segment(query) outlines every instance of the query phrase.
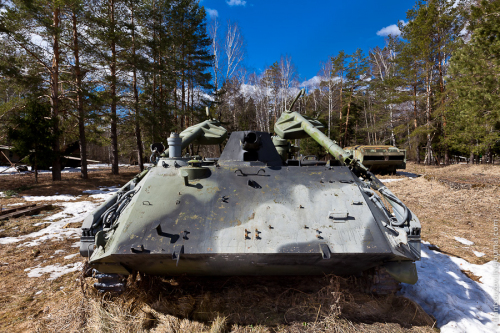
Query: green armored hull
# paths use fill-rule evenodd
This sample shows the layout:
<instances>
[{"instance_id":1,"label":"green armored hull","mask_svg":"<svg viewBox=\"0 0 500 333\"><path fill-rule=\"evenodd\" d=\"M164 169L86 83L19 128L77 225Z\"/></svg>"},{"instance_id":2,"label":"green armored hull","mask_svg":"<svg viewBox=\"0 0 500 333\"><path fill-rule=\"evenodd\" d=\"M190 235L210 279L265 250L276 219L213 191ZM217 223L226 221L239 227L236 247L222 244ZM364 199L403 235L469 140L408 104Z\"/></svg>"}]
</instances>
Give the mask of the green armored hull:
<instances>
[{"instance_id":1,"label":"green armored hull","mask_svg":"<svg viewBox=\"0 0 500 333\"><path fill-rule=\"evenodd\" d=\"M420 224L416 216L392 193L362 165L321 133L323 126L318 122L293 112L287 112L278 120L275 129L280 138L271 138L269 133L248 131L232 133L219 160L192 160L180 157L180 148L193 141L213 143L227 134L215 120L205 122L169 139L169 151L156 158L155 165L129 182L118 193L85 219L82 227L81 254L89 259L89 264L101 273L127 275L137 271L157 275L306 275L332 273L340 275L356 274L374 267L383 267L399 281L414 283L417 279L414 261L420 260ZM328 162L302 163L287 156L285 147L286 139L312 136L337 159ZM381 195L393 206L394 215L382 204ZM182 139L182 143L178 148L174 142Z\"/></svg>"}]
</instances>

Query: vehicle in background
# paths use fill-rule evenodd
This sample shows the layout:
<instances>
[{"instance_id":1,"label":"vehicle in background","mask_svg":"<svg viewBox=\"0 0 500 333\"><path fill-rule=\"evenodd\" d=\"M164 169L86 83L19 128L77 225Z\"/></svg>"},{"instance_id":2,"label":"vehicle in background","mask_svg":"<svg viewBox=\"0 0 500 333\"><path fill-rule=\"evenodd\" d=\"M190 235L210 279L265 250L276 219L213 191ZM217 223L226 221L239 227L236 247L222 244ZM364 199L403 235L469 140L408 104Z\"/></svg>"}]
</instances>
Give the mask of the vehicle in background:
<instances>
[{"instance_id":1,"label":"vehicle in background","mask_svg":"<svg viewBox=\"0 0 500 333\"><path fill-rule=\"evenodd\" d=\"M372 172L380 174L395 174L397 169L406 169L406 149L400 149L396 147L388 145L359 145L357 146L346 147L343 149L351 154Z\"/></svg>"}]
</instances>

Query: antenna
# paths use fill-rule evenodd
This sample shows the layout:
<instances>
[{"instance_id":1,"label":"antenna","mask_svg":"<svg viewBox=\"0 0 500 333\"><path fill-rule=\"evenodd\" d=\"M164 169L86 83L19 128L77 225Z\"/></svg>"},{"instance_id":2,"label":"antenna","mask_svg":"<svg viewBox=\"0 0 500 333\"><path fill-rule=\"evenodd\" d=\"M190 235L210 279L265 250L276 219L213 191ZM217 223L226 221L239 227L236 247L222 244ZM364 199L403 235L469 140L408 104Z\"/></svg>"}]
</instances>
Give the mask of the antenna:
<instances>
[{"instance_id":1,"label":"antenna","mask_svg":"<svg viewBox=\"0 0 500 333\"><path fill-rule=\"evenodd\" d=\"M305 88L302 88L291 104L291 105L288 111L292 112L291 111L294 105L298 99L300 97L305 94Z\"/></svg>"}]
</instances>

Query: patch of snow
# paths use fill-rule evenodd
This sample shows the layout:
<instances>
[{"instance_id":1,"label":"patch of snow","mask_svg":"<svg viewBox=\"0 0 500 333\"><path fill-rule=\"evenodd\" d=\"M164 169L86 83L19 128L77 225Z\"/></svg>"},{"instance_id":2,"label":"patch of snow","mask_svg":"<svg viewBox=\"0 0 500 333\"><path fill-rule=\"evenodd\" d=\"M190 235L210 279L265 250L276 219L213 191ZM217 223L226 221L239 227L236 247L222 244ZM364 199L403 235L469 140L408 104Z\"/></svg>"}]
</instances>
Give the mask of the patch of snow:
<instances>
[{"instance_id":1,"label":"patch of snow","mask_svg":"<svg viewBox=\"0 0 500 333\"><path fill-rule=\"evenodd\" d=\"M85 201L80 202L72 202L58 203L59 206L63 207L63 211L50 216L44 219L49 225L45 228L35 232L17 237L8 237L0 238L0 244L7 244L16 243L27 240L30 240L20 245L21 246L35 246L50 240L56 239L59 240L66 239L75 236L79 236L81 232L79 228L63 228L66 224L81 221L99 205L96 203Z\"/></svg>"},{"instance_id":2,"label":"patch of snow","mask_svg":"<svg viewBox=\"0 0 500 333\"><path fill-rule=\"evenodd\" d=\"M486 254L481 252L475 251L473 251L474 254L478 257L482 257Z\"/></svg>"},{"instance_id":3,"label":"patch of snow","mask_svg":"<svg viewBox=\"0 0 500 333\"><path fill-rule=\"evenodd\" d=\"M39 222L32 225L35 226L39 226L50 222Z\"/></svg>"},{"instance_id":4,"label":"patch of snow","mask_svg":"<svg viewBox=\"0 0 500 333\"><path fill-rule=\"evenodd\" d=\"M5 197L5 194L2 192L0 192L0 197Z\"/></svg>"},{"instance_id":5,"label":"patch of snow","mask_svg":"<svg viewBox=\"0 0 500 333\"><path fill-rule=\"evenodd\" d=\"M428 313L434 316L437 321L437 327L444 333L473 332L482 333L498 331L498 324L495 320L495 301L500 300L500 292L497 287L499 276L499 263L492 261L483 265L471 264L463 259L454 257L429 249L430 244L422 241L422 260L416 263L419 279L415 285L402 284L400 294L415 301ZM466 270L481 278L479 283L472 280L461 271Z\"/></svg>"},{"instance_id":6,"label":"patch of snow","mask_svg":"<svg viewBox=\"0 0 500 333\"><path fill-rule=\"evenodd\" d=\"M40 290L36 292L35 295L38 295L42 293L44 291Z\"/></svg>"},{"instance_id":7,"label":"patch of snow","mask_svg":"<svg viewBox=\"0 0 500 333\"><path fill-rule=\"evenodd\" d=\"M23 205L26 203L15 203L11 204L6 205L8 206L14 206Z\"/></svg>"},{"instance_id":8,"label":"patch of snow","mask_svg":"<svg viewBox=\"0 0 500 333\"><path fill-rule=\"evenodd\" d=\"M79 262L61 266L59 264L44 266L46 267L40 267L40 264L34 267L25 269L24 271L28 272L28 277L40 277L44 274L49 273L50 275L48 280L54 280L61 276L78 270L82 268L83 264L82 262Z\"/></svg>"},{"instance_id":9,"label":"patch of snow","mask_svg":"<svg viewBox=\"0 0 500 333\"><path fill-rule=\"evenodd\" d=\"M22 198L27 201L64 201L75 200L78 198L75 196L67 194L62 194L64 195L44 196L23 196Z\"/></svg>"},{"instance_id":10,"label":"patch of snow","mask_svg":"<svg viewBox=\"0 0 500 333\"><path fill-rule=\"evenodd\" d=\"M19 172L14 168L6 166L0 166L0 176L5 176L17 174L23 174L30 173L30 171L33 171L31 166L27 166L29 171ZM111 167L111 164L88 164L87 167L90 171L98 171L106 169ZM74 168L66 167L60 172L65 173L80 173L82 168ZM44 174L51 173L51 170L38 170L38 174ZM128 167L132 165L126 164L119 164L119 167Z\"/></svg>"},{"instance_id":11,"label":"patch of snow","mask_svg":"<svg viewBox=\"0 0 500 333\"><path fill-rule=\"evenodd\" d=\"M75 254L68 255L63 258L65 259L69 259L73 258L78 255L79 255L79 253L75 253Z\"/></svg>"},{"instance_id":12,"label":"patch of snow","mask_svg":"<svg viewBox=\"0 0 500 333\"><path fill-rule=\"evenodd\" d=\"M67 251L63 250L56 250L54 253L55 254L64 253Z\"/></svg>"},{"instance_id":13,"label":"patch of snow","mask_svg":"<svg viewBox=\"0 0 500 333\"><path fill-rule=\"evenodd\" d=\"M101 187L100 186L98 190L86 190L82 192L89 195L90 193L90 197L96 199L106 200L119 190L120 188L116 186L112 186L110 187Z\"/></svg>"},{"instance_id":14,"label":"patch of snow","mask_svg":"<svg viewBox=\"0 0 500 333\"><path fill-rule=\"evenodd\" d=\"M2 172L1 175L6 174L10 174L10 172L12 172L17 173L16 169L12 167L8 166L0 166L0 172ZM7 171L10 169L10 170L8 173Z\"/></svg>"},{"instance_id":15,"label":"patch of snow","mask_svg":"<svg viewBox=\"0 0 500 333\"><path fill-rule=\"evenodd\" d=\"M92 169L107 168L111 167L111 164L90 164L86 167L89 169Z\"/></svg>"},{"instance_id":16,"label":"patch of snow","mask_svg":"<svg viewBox=\"0 0 500 333\"><path fill-rule=\"evenodd\" d=\"M474 242L468 240L460 237L454 237L456 241L465 245L468 245L469 246L474 244Z\"/></svg>"},{"instance_id":17,"label":"patch of snow","mask_svg":"<svg viewBox=\"0 0 500 333\"><path fill-rule=\"evenodd\" d=\"M72 244L74 245L70 246L73 247L79 248L80 246L80 241L78 241Z\"/></svg>"},{"instance_id":18,"label":"patch of snow","mask_svg":"<svg viewBox=\"0 0 500 333\"><path fill-rule=\"evenodd\" d=\"M99 189L95 190L86 190L82 192L85 194L90 194L90 197L95 198L103 198L107 196L109 196L118 191L120 188L116 186L105 187L103 186L99 186ZM104 196L100 196L103 195L104 193Z\"/></svg>"},{"instance_id":19,"label":"patch of snow","mask_svg":"<svg viewBox=\"0 0 500 333\"><path fill-rule=\"evenodd\" d=\"M408 179L408 178L400 178L396 179L380 179L381 182L385 183L389 182L402 181ZM414 179L412 178L410 178L410 179Z\"/></svg>"}]
</instances>

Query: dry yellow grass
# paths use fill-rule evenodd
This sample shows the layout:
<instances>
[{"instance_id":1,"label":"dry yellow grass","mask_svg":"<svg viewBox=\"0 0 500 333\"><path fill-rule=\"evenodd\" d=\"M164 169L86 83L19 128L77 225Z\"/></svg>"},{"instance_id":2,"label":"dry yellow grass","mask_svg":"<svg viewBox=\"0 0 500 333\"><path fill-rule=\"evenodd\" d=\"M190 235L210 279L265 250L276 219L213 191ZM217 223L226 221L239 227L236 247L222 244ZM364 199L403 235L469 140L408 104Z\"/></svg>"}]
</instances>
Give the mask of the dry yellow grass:
<instances>
[{"instance_id":1,"label":"dry yellow grass","mask_svg":"<svg viewBox=\"0 0 500 333\"><path fill-rule=\"evenodd\" d=\"M424 176L413 180L406 180L387 183L388 187L418 216L422 224L422 238L427 241L438 246L441 251L467 260L473 263L480 264L493 260L493 245L491 241L495 220L500 221L500 186L496 184L500 177L500 166L480 165L455 165L439 168L411 164L407 171L419 174L424 174ZM462 237L475 243L471 246L467 246L456 241L454 237ZM477 257L472 251L485 253L484 257ZM466 183L467 187L459 186Z\"/></svg>"},{"instance_id":2,"label":"dry yellow grass","mask_svg":"<svg viewBox=\"0 0 500 333\"><path fill-rule=\"evenodd\" d=\"M225 278L179 280L165 280L155 277L143 277L138 281L129 280L129 288L125 294L115 297L97 294L86 280L83 291L76 287L69 297L61 298L46 315L28 328L38 332L52 332L56 331L77 332L206 332L214 333L235 332L432 332L433 320L416 304L404 298L393 296L377 297L357 292L353 281L332 276L317 278L241 278L237 281ZM258 285L263 288L254 292L250 300L246 289L254 290Z\"/></svg>"}]
</instances>

